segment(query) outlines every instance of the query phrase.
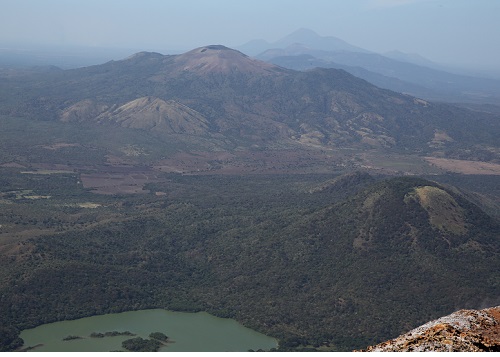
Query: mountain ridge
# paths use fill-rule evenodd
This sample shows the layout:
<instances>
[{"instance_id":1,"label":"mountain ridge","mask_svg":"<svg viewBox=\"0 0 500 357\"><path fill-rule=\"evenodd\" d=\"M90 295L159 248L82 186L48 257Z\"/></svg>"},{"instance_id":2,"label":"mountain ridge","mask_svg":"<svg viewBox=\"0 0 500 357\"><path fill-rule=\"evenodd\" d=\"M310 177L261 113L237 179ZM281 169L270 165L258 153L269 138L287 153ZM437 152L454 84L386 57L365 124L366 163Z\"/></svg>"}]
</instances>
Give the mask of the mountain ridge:
<instances>
[{"instance_id":1,"label":"mountain ridge","mask_svg":"<svg viewBox=\"0 0 500 357\"><path fill-rule=\"evenodd\" d=\"M306 45L316 49L328 51L347 51L354 52L369 53L370 51L350 44L343 40L333 36L320 36L315 31L305 28L301 28L284 37L273 44L273 46L280 47L286 47L295 44L306 44Z\"/></svg>"},{"instance_id":2,"label":"mountain ridge","mask_svg":"<svg viewBox=\"0 0 500 357\"><path fill-rule=\"evenodd\" d=\"M270 43L264 40L253 40L236 47L241 51L250 55L255 56L263 52L274 48L285 47L296 44L300 44L324 51L348 51L366 53L371 53L368 50L352 45L341 39L333 36L321 36L311 29L304 28L300 28L276 41L272 43Z\"/></svg>"},{"instance_id":3,"label":"mountain ridge","mask_svg":"<svg viewBox=\"0 0 500 357\"><path fill-rule=\"evenodd\" d=\"M500 80L475 76L466 71L461 72L443 65L435 63L416 54L407 54L397 51L380 54L353 46L333 37L321 36L311 30L301 29L272 44L260 43L260 51L252 50L251 42L247 47L243 46L238 47L244 52L248 48L248 52L258 58L273 63L282 64L274 58L288 56L311 55L317 59L316 64L331 68L342 68L379 86L393 90L407 92L426 99L450 102L462 102L496 104L500 95ZM374 74L386 76L393 79L391 81L374 78ZM361 73L351 69L359 67L373 74ZM296 69L300 67L294 66L288 68ZM398 84L395 80L403 81ZM324 61L322 65L319 60Z\"/></svg>"},{"instance_id":4,"label":"mountain ridge","mask_svg":"<svg viewBox=\"0 0 500 357\"><path fill-rule=\"evenodd\" d=\"M430 102L379 88L342 70L318 68L303 72L287 69L250 58L242 53L219 45L201 47L180 55L163 55L143 52L122 60L85 68L40 75L32 82L25 79L9 93L11 104L26 98L26 102L14 106L13 113L41 117L55 117L66 122L75 115L77 103L94 103L80 110L76 121L99 122L96 117L101 109L122 106L140 98L157 98L168 103L173 100L200 114L207 121L206 130L192 130L197 133L222 135L230 146L253 147L267 147L277 145L284 147L334 148L350 146L360 148L389 149L438 155L444 150L451 152L459 151L462 159L467 151L472 158L480 150L496 157L500 152L496 146L500 128L495 116ZM146 131L149 125L133 125Z\"/></svg>"}]
</instances>

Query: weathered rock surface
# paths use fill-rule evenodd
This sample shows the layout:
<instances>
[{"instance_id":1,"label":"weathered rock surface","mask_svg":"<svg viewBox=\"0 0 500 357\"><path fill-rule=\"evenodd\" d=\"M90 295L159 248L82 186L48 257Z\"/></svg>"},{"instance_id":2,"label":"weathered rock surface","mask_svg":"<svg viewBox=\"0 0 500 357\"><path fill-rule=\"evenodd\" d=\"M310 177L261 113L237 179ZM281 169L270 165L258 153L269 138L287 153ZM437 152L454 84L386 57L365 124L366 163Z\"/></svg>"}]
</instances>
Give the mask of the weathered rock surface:
<instances>
[{"instance_id":1,"label":"weathered rock surface","mask_svg":"<svg viewBox=\"0 0 500 357\"><path fill-rule=\"evenodd\" d=\"M495 307L482 310L461 310L449 315L427 323L411 331L392 340L373 346L368 347L365 351L370 352L409 352L413 351L418 352L430 351L449 352L465 352L500 351L500 306Z\"/></svg>"}]
</instances>

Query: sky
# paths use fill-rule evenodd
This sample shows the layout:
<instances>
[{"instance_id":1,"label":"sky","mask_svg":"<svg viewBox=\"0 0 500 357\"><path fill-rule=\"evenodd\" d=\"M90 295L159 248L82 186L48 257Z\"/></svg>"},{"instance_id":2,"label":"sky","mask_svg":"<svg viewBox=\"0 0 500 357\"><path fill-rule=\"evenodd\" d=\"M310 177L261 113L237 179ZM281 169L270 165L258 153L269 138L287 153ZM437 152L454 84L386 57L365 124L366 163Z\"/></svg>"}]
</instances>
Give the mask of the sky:
<instances>
[{"instance_id":1,"label":"sky","mask_svg":"<svg viewBox=\"0 0 500 357\"><path fill-rule=\"evenodd\" d=\"M308 28L323 36L334 36L356 46L379 53L397 50L408 53L416 53L438 63L474 68L500 70L500 0L0 0L0 46L68 46L117 48L160 52L166 54L183 51L210 44L221 44L231 47L236 47L254 39L263 39L269 42L274 42L300 28Z\"/></svg>"}]
</instances>

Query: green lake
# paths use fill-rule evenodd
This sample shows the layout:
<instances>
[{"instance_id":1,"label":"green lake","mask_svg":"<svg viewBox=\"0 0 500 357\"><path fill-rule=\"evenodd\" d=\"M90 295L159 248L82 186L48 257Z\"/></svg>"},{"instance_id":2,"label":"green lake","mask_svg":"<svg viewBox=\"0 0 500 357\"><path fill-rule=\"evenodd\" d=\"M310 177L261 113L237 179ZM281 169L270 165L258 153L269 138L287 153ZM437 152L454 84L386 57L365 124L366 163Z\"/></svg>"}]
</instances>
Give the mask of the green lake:
<instances>
[{"instance_id":1,"label":"green lake","mask_svg":"<svg viewBox=\"0 0 500 357\"><path fill-rule=\"evenodd\" d=\"M31 351L61 352L123 351L122 342L133 337L149 338L149 334L153 332L161 332L169 337L169 342L159 351L185 352L211 352L226 351L233 352L263 349L268 350L277 346L277 340L247 328L232 319L219 318L204 312L194 313L175 312L159 309L154 309L102 315L73 320L52 323L39 326L35 328L22 331L21 336L25 343L24 347L35 346ZM123 332L129 331L138 336L118 336L98 338L90 338L91 332L104 333L113 331ZM66 341L62 340L69 335L83 338Z\"/></svg>"}]
</instances>

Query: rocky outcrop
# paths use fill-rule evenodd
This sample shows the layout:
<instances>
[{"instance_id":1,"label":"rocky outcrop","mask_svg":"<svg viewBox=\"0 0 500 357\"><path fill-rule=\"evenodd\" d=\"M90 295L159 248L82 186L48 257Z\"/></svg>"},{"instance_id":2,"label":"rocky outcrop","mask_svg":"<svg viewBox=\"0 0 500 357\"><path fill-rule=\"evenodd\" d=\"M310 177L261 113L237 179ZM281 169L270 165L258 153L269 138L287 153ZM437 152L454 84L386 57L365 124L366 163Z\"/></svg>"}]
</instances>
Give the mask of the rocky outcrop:
<instances>
[{"instance_id":1,"label":"rocky outcrop","mask_svg":"<svg viewBox=\"0 0 500 357\"><path fill-rule=\"evenodd\" d=\"M373 346L368 347L365 351L370 352L421 352L428 351L451 352L465 352L500 351L500 306L495 307L482 310L461 310L452 314L427 323L411 331L392 340Z\"/></svg>"}]
</instances>

